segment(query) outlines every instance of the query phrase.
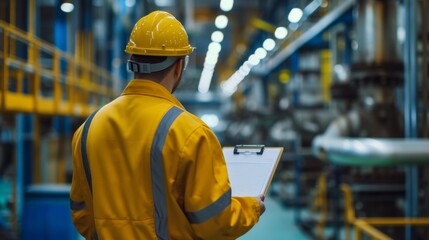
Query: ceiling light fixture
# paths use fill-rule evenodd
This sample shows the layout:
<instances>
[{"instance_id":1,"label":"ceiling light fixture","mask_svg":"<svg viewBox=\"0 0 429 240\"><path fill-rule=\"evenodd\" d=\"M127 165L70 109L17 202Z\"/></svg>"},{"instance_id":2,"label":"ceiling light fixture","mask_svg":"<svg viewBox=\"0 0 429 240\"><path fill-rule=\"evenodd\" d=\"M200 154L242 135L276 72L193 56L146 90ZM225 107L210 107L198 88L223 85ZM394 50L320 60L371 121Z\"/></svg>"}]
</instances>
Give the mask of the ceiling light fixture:
<instances>
[{"instance_id":1,"label":"ceiling light fixture","mask_svg":"<svg viewBox=\"0 0 429 240\"><path fill-rule=\"evenodd\" d=\"M228 18L224 15L220 15L216 17L215 22L215 26L219 29L223 29L227 26L228 22Z\"/></svg>"},{"instance_id":2,"label":"ceiling light fixture","mask_svg":"<svg viewBox=\"0 0 429 240\"><path fill-rule=\"evenodd\" d=\"M214 32L213 32L211 36L211 40L214 42L218 42L219 43L223 41L224 36L222 32L220 31L216 31Z\"/></svg>"},{"instance_id":3,"label":"ceiling light fixture","mask_svg":"<svg viewBox=\"0 0 429 240\"><path fill-rule=\"evenodd\" d=\"M277 39L283 39L287 36L288 32L288 30L284 27L278 27L275 31L275 33L274 34Z\"/></svg>"},{"instance_id":4,"label":"ceiling light fixture","mask_svg":"<svg viewBox=\"0 0 429 240\"><path fill-rule=\"evenodd\" d=\"M170 7L174 5L174 1L172 0L155 0L155 4L159 7Z\"/></svg>"},{"instance_id":5,"label":"ceiling light fixture","mask_svg":"<svg viewBox=\"0 0 429 240\"><path fill-rule=\"evenodd\" d=\"M293 8L290 12L288 16L288 18L289 22L294 23L298 23L301 19L303 15L303 11L299 8Z\"/></svg>"},{"instance_id":6,"label":"ceiling light fixture","mask_svg":"<svg viewBox=\"0 0 429 240\"><path fill-rule=\"evenodd\" d=\"M232 0L221 0L220 5L221 10L225 11L226 12L230 11L233 7L234 1Z\"/></svg>"},{"instance_id":7,"label":"ceiling light fixture","mask_svg":"<svg viewBox=\"0 0 429 240\"><path fill-rule=\"evenodd\" d=\"M260 57L259 59L256 55L252 54L253 55L250 55L248 60L251 65L254 66L258 65L260 61Z\"/></svg>"},{"instance_id":8,"label":"ceiling light fixture","mask_svg":"<svg viewBox=\"0 0 429 240\"><path fill-rule=\"evenodd\" d=\"M135 6L136 2L136 0L126 0L125 3L125 5L129 8L131 8Z\"/></svg>"},{"instance_id":9,"label":"ceiling light fixture","mask_svg":"<svg viewBox=\"0 0 429 240\"><path fill-rule=\"evenodd\" d=\"M263 48L268 51L270 51L274 49L276 44L274 40L270 38L266 39L263 43Z\"/></svg>"},{"instance_id":10,"label":"ceiling light fixture","mask_svg":"<svg viewBox=\"0 0 429 240\"><path fill-rule=\"evenodd\" d=\"M262 60L263 59L267 56L267 51L263 48L259 47L261 48L256 49L255 54L258 58Z\"/></svg>"},{"instance_id":11,"label":"ceiling light fixture","mask_svg":"<svg viewBox=\"0 0 429 240\"><path fill-rule=\"evenodd\" d=\"M60 8L63 12L68 13L72 12L74 9L74 4L71 2L63 2L60 7Z\"/></svg>"},{"instance_id":12,"label":"ceiling light fixture","mask_svg":"<svg viewBox=\"0 0 429 240\"><path fill-rule=\"evenodd\" d=\"M205 62L212 65L216 65L216 64L218 60L218 55L217 53L209 52L211 51L207 52L205 60Z\"/></svg>"},{"instance_id":13,"label":"ceiling light fixture","mask_svg":"<svg viewBox=\"0 0 429 240\"><path fill-rule=\"evenodd\" d=\"M211 42L208 47L208 51L210 52L214 52L218 53L220 52L222 47L221 47L220 43L216 42Z\"/></svg>"}]
</instances>

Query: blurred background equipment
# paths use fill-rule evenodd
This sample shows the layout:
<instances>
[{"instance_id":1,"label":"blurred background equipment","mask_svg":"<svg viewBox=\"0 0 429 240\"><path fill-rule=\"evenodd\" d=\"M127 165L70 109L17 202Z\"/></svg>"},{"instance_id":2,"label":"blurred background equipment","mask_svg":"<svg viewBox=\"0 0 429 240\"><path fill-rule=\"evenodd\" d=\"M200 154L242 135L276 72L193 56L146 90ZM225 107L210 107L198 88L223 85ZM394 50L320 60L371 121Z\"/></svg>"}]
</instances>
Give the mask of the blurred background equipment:
<instances>
[{"instance_id":1,"label":"blurred background equipment","mask_svg":"<svg viewBox=\"0 0 429 240\"><path fill-rule=\"evenodd\" d=\"M192 46L196 46L175 96L193 113L202 119L215 132L222 146L233 146L237 144L263 144L267 146L283 146L285 150L267 197L267 211L259 224L241 239L261 239L269 233L270 239L347 239L367 237L378 239L429 239L429 125L428 70L429 0L210 0L1 0L0 5L0 239L80 239L70 219L68 195L72 173L70 141L73 133L89 114L118 96L132 76L126 69L127 55L124 51L133 24L142 16L154 10L168 10L184 24Z\"/></svg>"}]
</instances>

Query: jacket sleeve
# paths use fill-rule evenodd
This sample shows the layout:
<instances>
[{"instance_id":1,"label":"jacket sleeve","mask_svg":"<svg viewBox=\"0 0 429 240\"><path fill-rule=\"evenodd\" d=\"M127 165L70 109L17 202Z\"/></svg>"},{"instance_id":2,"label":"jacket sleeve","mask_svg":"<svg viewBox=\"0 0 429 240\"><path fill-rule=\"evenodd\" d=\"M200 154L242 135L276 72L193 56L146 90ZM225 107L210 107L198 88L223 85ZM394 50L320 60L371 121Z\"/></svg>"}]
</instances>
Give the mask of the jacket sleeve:
<instances>
[{"instance_id":1,"label":"jacket sleeve","mask_svg":"<svg viewBox=\"0 0 429 240\"><path fill-rule=\"evenodd\" d=\"M70 194L70 206L74 225L80 234L86 238L84 239L92 239L95 234L94 217L93 219L91 197L82 164L80 140L81 139L82 127L80 127L73 136L72 144L73 174L71 187Z\"/></svg>"},{"instance_id":2,"label":"jacket sleeve","mask_svg":"<svg viewBox=\"0 0 429 240\"><path fill-rule=\"evenodd\" d=\"M191 159L187 171L186 187L184 199L186 214L196 235L200 238L205 239L235 239L244 234L254 226L258 222L260 214L260 208L259 203L255 197L231 197L231 190L226 165L221 147L215 135L206 125L196 130L187 141L182 153L184 158Z\"/></svg>"}]
</instances>

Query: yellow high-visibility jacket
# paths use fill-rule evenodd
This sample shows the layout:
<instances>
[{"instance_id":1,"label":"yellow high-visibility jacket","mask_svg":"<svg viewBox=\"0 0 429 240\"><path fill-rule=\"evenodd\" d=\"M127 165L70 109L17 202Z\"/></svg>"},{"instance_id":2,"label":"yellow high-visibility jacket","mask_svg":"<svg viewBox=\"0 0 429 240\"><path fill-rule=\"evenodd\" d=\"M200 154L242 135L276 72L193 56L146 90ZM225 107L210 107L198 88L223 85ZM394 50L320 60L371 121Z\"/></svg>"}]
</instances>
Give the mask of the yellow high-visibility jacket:
<instances>
[{"instance_id":1,"label":"yellow high-visibility jacket","mask_svg":"<svg viewBox=\"0 0 429 240\"><path fill-rule=\"evenodd\" d=\"M215 135L204 122L187 111L171 93L160 84L147 80L131 80L122 95L89 117L86 122L75 132L72 143L74 169L70 197L70 205L75 227L87 239L113 239L117 240L130 239L235 239L244 234L258 222L260 213L259 202L253 197L231 197L231 190L226 166L221 147Z\"/></svg>"}]
</instances>

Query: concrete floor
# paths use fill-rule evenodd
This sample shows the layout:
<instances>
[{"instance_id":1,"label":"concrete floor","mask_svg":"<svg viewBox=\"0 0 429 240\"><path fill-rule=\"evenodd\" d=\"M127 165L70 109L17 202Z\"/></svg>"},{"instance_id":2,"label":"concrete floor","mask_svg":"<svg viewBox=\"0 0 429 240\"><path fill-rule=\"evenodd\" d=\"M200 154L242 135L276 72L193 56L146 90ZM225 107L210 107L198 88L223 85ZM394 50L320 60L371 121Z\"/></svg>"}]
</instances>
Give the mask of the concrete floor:
<instances>
[{"instance_id":1,"label":"concrete floor","mask_svg":"<svg viewBox=\"0 0 429 240\"><path fill-rule=\"evenodd\" d=\"M282 206L280 202L276 200L269 196L267 196L265 201L266 207L266 211L261 217L259 223L255 226L247 233L238 240L259 240L263 239L278 240L307 240L312 238L307 236L296 226L294 222L294 218L293 209Z\"/></svg>"},{"instance_id":2,"label":"concrete floor","mask_svg":"<svg viewBox=\"0 0 429 240\"><path fill-rule=\"evenodd\" d=\"M261 217L259 223L254 227L246 234L238 240L259 240L263 239L278 240L307 240L311 238L306 235L295 225L294 220L294 212L292 208L285 207L279 200L272 197L268 194L265 201L266 207L266 211ZM3 181L0 181L0 190L0 204L4 204L6 199L3 197L9 196L10 192L10 187L4 187L10 185ZM9 194L4 194L7 192Z\"/></svg>"}]
</instances>

